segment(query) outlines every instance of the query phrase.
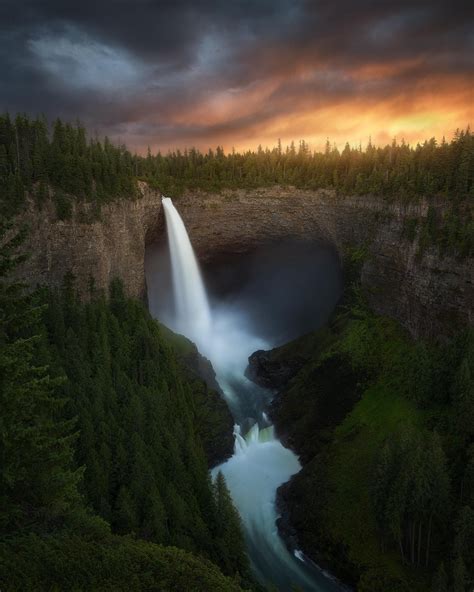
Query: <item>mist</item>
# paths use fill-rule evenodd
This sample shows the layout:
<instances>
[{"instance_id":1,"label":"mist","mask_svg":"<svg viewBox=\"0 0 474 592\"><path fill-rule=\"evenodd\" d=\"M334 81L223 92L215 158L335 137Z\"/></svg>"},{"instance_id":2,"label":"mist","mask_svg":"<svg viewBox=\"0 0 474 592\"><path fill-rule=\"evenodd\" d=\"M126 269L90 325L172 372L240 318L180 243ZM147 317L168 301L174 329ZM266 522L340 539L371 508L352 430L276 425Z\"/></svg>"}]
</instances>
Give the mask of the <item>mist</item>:
<instances>
[{"instance_id":1,"label":"mist","mask_svg":"<svg viewBox=\"0 0 474 592\"><path fill-rule=\"evenodd\" d=\"M245 254L221 255L203 266L200 273L186 230L170 199L164 198L168 235L168 245L152 245L147 250L145 261L149 304L151 314L177 332L181 332L194 341L200 352L210 359L216 372L217 379L235 421L234 433L235 441L234 456L213 470L213 475L222 472L242 519L249 557L255 574L262 583L274 585L281 591L290 589L294 583L307 592L339 592L343 588L303 556L299 549L289 550L277 532L276 489L301 469L298 458L277 439L266 412L274 393L251 382L245 375L249 355L259 349L268 349L319 327L326 322L341 293L342 281L338 256L329 248L319 244L288 241L266 245ZM210 315L210 324L204 329L198 319Z\"/></svg>"},{"instance_id":2,"label":"mist","mask_svg":"<svg viewBox=\"0 0 474 592\"><path fill-rule=\"evenodd\" d=\"M253 334L251 352L264 347L274 347L320 327L326 322L342 292L342 275L338 255L330 247L321 244L288 240L275 244L268 244L250 252L239 254L222 254L200 266L213 312L214 323L218 323L222 331L228 331L234 355L242 349L248 351L249 347L236 347L239 335L243 333L246 339ZM156 244L148 246L145 260L150 312L166 324L172 324L175 316L173 289L168 245Z\"/></svg>"},{"instance_id":3,"label":"mist","mask_svg":"<svg viewBox=\"0 0 474 592\"><path fill-rule=\"evenodd\" d=\"M338 257L334 250L322 244L289 240L274 244L268 244L247 253L222 255L200 266L212 314L212 328L204 334L193 335L183 329L177 309L177 301L174 294L170 253L168 244L153 244L148 247L145 262L150 313L176 332L183 333L195 342L200 352L210 359L236 422L248 428L256 419L263 428L267 425L264 412L272 396L265 388L256 393L257 386L250 383L244 376L249 356L257 350L273 348L323 325L334 308L342 290L342 275Z\"/></svg>"}]
</instances>

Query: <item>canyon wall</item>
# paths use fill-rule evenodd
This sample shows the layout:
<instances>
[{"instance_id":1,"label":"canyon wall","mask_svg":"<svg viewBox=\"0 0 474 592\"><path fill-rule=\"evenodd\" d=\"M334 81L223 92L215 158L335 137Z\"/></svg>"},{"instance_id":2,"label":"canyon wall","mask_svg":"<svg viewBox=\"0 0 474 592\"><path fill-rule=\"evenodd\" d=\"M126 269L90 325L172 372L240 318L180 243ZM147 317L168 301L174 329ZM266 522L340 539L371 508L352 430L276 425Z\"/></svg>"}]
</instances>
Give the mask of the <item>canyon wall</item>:
<instances>
[{"instance_id":1,"label":"canyon wall","mask_svg":"<svg viewBox=\"0 0 474 592\"><path fill-rule=\"evenodd\" d=\"M118 200L102 206L99 218L93 211L93 204L86 202L76 202L71 220L57 220L53 203L49 201L40 211L32 204L18 222L28 226L27 243L23 246L29 256L18 272L19 277L25 278L30 285L45 284L56 286L61 284L66 273L72 272L76 278L76 285L83 296L87 298L92 279L96 288L107 289L111 280L117 277L122 279L127 294L136 297L143 297L146 288L144 263L145 249L148 233L157 233L157 228L164 230L160 196L149 190L144 183L140 185L140 198L133 200Z\"/></svg>"},{"instance_id":2,"label":"canyon wall","mask_svg":"<svg viewBox=\"0 0 474 592\"><path fill-rule=\"evenodd\" d=\"M406 223L411 219L424 220L429 206L426 202L404 204L399 201L391 203L376 197L337 196L332 190L308 191L295 189L269 188L258 190L225 191L220 194L190 193L173 201L183 218L199 258L209 260L226 253L244 252L264 243L290 237L302 240L319 241L333 245L343 259L352 248L363 247L366 252L362 272L362 282L370 303L376 312L396 318L415 336L437 337L447 335L462 327L473 323L474 287L474 268L472 259L459 260L439 255L434 246L419 253L417 236L414 241L406 238ZM144 253L147 244L164 239L165 228L160 195L141 182L139 199L121 200L103 206L99 219L90 221L90 203L77 203L71 220L57 221L52 203L39 212L32 204L23 217L30 227L26 249L31 256L19 272L32 285L40 283L59 285L68 270L76 276L77 286L86 297L92 278L96 287L106 289L111 279L120 276L129 295L142 298L145 293ZM442 210L444 205L437 202L436 207Z\"/></svg>"}]
</instances>

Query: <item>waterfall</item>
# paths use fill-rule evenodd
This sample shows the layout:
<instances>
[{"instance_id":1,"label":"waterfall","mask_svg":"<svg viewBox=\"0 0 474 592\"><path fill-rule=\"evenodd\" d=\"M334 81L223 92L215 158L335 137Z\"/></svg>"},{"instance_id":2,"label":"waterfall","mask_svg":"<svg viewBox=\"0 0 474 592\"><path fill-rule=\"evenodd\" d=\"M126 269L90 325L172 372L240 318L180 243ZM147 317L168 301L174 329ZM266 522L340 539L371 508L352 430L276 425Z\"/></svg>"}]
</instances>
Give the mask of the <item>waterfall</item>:
<instances>
[{"instance_id":1,"label":"waterfall","mask_svg":"<svg viewBox=\"0 0 474 592\"><path fill-rule=\"evenodd\" d=\"M176 330L190 338L201 348L207 349L211 330L211 315L206 292L197 261L183 221L170 198L161 197L165 215L172 266L173 287L176 306Z\"/></svg>"},{"instance_id":2,"label":"waterfall","mask_svg":"<svg viewBox=\"0 0 474 592\"><path fill-rule=\"evenodd\" d=\"M194 252L184 224L170 198L162 197L166 221L172 268L175 314L170 327L194 341L202 353L209 357L215 369L217 378L236 421L234 455L227 461L213 470L213 476L220 470L225 478L234 502L241 516L249 555L255 573L262 583L271 584L283 592L297 585L307 592L341 592L342 588L309 561L296 549L291 554L278 534L276 523L278 517L275 503L276 489L301 469L297 456L275 437L274 430L265 412L272 394L251 382L244 376L248 357L256 349L267 349L271 346L254 334L245 319L229 308L214 309L212 316L205 288ZM242 434L242 426L246 426L246 433Z\"/></svg>"},{"instance_id":3,"label":"waterfall","mask_svg":"<svg viewBox=\"0 0 474 592\"><path fill-rule=\"evenodd\" d=\"M237 423L234 427L234 432L233 432L235 441L234 448L234 454L237 456L245 455L247 452L250 446L260 443L273 441L275 439L273 426L269 426L261 430L257 422L255 423L245 436L242 436L240 427Z\"/></svg>"}]
</instances>

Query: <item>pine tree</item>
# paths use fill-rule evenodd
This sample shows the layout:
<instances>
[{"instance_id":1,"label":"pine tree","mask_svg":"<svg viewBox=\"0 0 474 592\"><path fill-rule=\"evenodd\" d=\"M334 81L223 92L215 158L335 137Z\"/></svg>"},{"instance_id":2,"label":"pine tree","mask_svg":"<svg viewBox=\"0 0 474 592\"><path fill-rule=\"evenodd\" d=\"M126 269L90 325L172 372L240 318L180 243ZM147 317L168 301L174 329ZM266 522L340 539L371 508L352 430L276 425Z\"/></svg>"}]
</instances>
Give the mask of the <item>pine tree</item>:
<instances>
[{"instance_id":1,"label":"pine tree","mask_svg":"<svg viewBox=\"0 0 474 592\"><path fill-rule=\"evenodd\" d=\"M473 576L474 572L474 509L468 506L464 506L461 510L455 525L455 529L454 550L457 557L461 559L466 570Z\"/></svg>"},{"instance_id":2,"label":"pine tree","mask_svg":"<svg viewBox=\"0 0 474 592\"><path fill-rule=\"evenodd\" d=\"M71 513L80 503L77 491L77 485L81 477L82 470L72 470L72 422L59 419L59 413L64 401L59 398L57 392L61 381L50 378L47 368L36 366L34 362L36 348L40 338L38 325L42 309L35 306L32 297L24 294L22 285L8 283L7 274L15 265L14 251L19 241L18 235L9 238L9 229L3 228L0 241L0 314L2 321L0 331L0 392L2 412L0 422L0 493L1 507L0 522L2 529L15 529L26 523L33 523L46 525Z\"/></svg>"},{"instance_id":3,"label":"pine tree","mask_svg":"<svg viewBox=\"0 0 474 592\"><path fill-rule=\"evenodd\" d=\"M249 576L249 563L245 543L242 532L242 526L240 517L234 505L225 481L223 474L219 471L216 478L215 485L215 493L217 516L217 537L220 553L220 564L224 572L230 575L238 573L241 577L245 578Z\"/></svg>"},{"instance_id":4,"label":"pine tree","mask_svg":"<svg viewBox=\"0 0 474 592\"><path fill-rule=\"evenodd\" d=\"M115 511L115 524L119 532L124 533L131 532L137 532L138 528L138 523L137 510L133 499L127 487L126 486L122 486L117 497Z\"/></svg>"}]
</instances>

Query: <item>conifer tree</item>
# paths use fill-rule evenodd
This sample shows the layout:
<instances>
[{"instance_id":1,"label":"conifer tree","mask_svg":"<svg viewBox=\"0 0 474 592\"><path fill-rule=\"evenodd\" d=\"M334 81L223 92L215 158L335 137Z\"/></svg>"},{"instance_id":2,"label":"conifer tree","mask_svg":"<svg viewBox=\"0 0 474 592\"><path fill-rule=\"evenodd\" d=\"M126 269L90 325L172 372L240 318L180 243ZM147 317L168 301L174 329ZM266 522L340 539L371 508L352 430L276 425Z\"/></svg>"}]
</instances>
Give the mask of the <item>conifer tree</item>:
<instances>
[{"instance_id":1,"label":"conifer tree","mask_svg":"<svg viewBox=\"0 0 474 592\"><path fill-rule=\"evenodd\" d=\"M237 573L243 578L249 577L249 563L242 531L242 526L240 517L234 505L225 481L223 474L219 471L216 478L215 485L215 492L217 516L217 536L220 553L220 564L224 572L230 575Z\"/></svg>"},{"instance_id":2,"label":"conifer tree","mask_svg":"<svg viewBox=\"0 0 474 592\"><path fill-rule=\"evenodd\" d=\"M61 419L60 409L65 402L58 397L59 380L51 379L47 368L37 366L34 361L36 348L40 337L38 326L42 309L35 306L30 295L26 295L21 284L8 283L7 275L15 265L14 249L18 246L19 235L9 237L12 231L3 226L0 236L0 392L2 413L0 420L0 495L1 505L0 524L2 529L16 529L27 523L47 525L71 513L80 504L76 487L81 476L81 469L72 470L72 422Z\"/></svg>"}]
</instances>

